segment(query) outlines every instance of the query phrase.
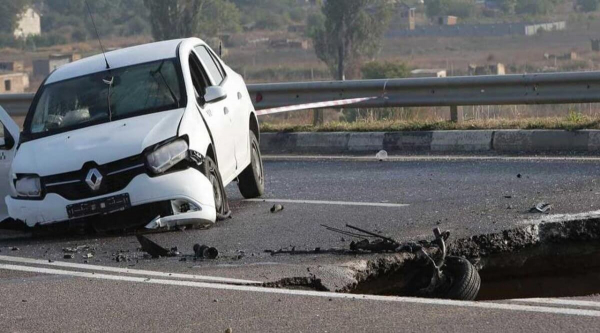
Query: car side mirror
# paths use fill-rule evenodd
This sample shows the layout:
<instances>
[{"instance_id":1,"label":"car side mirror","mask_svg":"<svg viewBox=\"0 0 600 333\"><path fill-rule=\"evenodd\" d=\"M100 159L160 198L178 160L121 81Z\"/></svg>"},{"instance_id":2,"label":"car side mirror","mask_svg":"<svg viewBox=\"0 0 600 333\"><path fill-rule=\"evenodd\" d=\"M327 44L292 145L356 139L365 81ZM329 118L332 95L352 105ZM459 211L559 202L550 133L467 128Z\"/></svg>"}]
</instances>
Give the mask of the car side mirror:
<instances>
[{"instance_id":1,"label":"car side mirror","mask_svg":"<svg viewBox=\"0 0 600 333\"><path fill-rule=\"evenodd\" d=\"M204 96L204 101L207 103L211 103L220 101L226 98L227 98L227 93L225 89L219 86L211 86L206 88L206 92Z\"/></svg>"},{"instance_id":2,"label":"car side mirror","mask_svg":"<svg viewBox=\"0 0 600 333\"><path fill-rule=\"evenodd\" d=\"M4 138L0 138L0 150L8 150L12 149L15 143L14 139L10 135L6 134L8 135Z\"/></svg>"}]
</instances>

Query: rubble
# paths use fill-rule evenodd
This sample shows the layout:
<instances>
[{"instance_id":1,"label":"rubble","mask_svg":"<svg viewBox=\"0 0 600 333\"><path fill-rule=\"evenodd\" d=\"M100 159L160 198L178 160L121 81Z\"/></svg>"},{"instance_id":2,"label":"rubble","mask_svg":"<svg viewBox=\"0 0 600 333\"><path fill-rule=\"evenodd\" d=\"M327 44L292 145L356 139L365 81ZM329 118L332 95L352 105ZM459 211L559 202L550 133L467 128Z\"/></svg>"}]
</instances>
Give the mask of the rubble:
<instances>
[{"instance_id":1,"label":"rubble","mask_svg":"<svg viewBox=\"0 0 600 333\"><path fill-rule=\"evenodd\" d=\"M273 206L270 210L271 213L276 213L280 212L284 210L284 206L279 204L277 204Z\"/></svg>"},{"instance_id":2,"label":"rubble","mask_svg":"<svg viewBox=\"0 0 600 333\"><path fill-rule=\"evenodd\" d=\"M146 237L141 235L137 235L136 237L138 241L142 247L142 251L146 252L154 258L154 259L162 257L173 257L179 255L179 253L175 251L167 249L157 244Z\"/></svg>"},{"instance_id":3,"label":"rubble","mask_svg":"<svg viewBox=\"0 0 600 333\"><path fill-rule=\"evenodd\" d=\"M548 214L549 212L553 207L553 205L544 202L540 202L534 207L530 209L530 213L537 213Z\"/></svg>"},{"instance_id":4,"label":"rubble","mask_svg":"<svg viewBox=\"0 0 600 333\"><path fill-rule=\"evenodd\" d=\"M401 243L391 238L347 224L348 231L323 225L327 230L351 237L361 239L351 243L349 249L334 249L324 250L317 248L311 251L298 250L294 247L289 250L267 251L273 255L282 254L318 254L327 253L354 254L362 252L391 254L391 256L380 258L368 264L370 271L380 275L387 275L386 279L398 279L397 283L390 281L390 289L399 288L395 294L406 296L412 296L438 298L470 301L475 300L481 287L481 277L473 264L464 258L448 255L446 243L450 236L449 231L441 232L438 228L434 229L435 240L427 241ZM309 278L298 278L278 281L283 287L297 286L312 287L319 286L326 289L321 280L316 278L312 272ZM406 264L410 257L410 263L405 267L391 263L396 260ZM369 278L365 278L375 285L382 284ZM355 288L354 292L364 292ZM381 267L375 269L376 264ZM277 287L277 283L271 285Z\"/></svg>"},{"instance_id":5,"label":"rubble","mask_svg":"<svg viewBox=\"0 0 600 333\"><path fill-rule=\"evenodd\" d=\"M219 255L219 251L216 248L205 245L195 244L193 248L195 257L196 258L210 259L212 260L216 259Z\"/></svg>"}]
</instances>

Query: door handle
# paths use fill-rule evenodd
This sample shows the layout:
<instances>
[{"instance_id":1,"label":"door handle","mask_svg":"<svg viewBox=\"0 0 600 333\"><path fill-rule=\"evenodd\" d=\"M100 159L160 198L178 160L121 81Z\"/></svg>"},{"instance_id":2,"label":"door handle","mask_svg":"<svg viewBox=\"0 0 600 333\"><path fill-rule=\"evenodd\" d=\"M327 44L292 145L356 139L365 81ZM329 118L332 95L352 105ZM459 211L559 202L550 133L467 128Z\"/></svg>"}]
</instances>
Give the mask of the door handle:
<instances>
[{"instance_id":1,"label":"door handle","mask_svg":"<svg viewBox=\"0 0 600 333\"><path fill-rule=\"evenodd\" d=\"M241 93L242 92L238 92L237 94L238 100L241 100L243 97Z\"/></svg>"},{"instance_id":2,"label":"door handle","mask_svg":"<svg viewBox=\"0 0 600 333\"><path fill-rule=\"evenodd\" d=\"M229 114L229 110L226 106L224 109L224 114L227 115Z\"/></svg>"}]
</instances>

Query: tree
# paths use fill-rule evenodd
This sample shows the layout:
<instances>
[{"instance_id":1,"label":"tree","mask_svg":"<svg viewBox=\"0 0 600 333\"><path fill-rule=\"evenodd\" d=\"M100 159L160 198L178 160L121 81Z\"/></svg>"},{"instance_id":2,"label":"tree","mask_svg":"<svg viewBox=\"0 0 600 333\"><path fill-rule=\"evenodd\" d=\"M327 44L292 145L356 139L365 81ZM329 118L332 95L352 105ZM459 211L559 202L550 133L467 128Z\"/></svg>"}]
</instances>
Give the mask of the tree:
<instances>
[{"instance_id":1,"label":"tree","mask_svg":"<svg viewBox=\"0 0 600 333\"><path fill-rule=\"evenodd\" d=\"M385 0L329 0L321 7L326 20L322 27L314 28L313 39L317 57L328 65L331 71L338 80L345 80L346 69L349 63L356 63L365 57L371 57L379 50L381 39L389 22L391 10L389 1Z\"/></svg>"},{"instance_id":2,"label":"tree","mask_svg":"<svg viewBox=\"0 0 600 333\"><path fill-rule=\"evenodd\" d=\"M456 16L465 18L472 15L475 9L475 0L425 0L425 5L426 13L428 17L432 17L448 15Z\"/></svg>"},{"instance_id":3,"label":"tree","mask_svg":"<svg viewBox=\"0 0 600 333\"><path fill-rule=\"evenodd\" d=\"M364 79L383 79L404 78L410 76L410 71L408 67L404 63L384 62L374 62L376 61L367 63L361 67L361 72Z\"/></svg>"},{"instance_id":4,"label":"tree","mask_svg":"<svg viewBox=\"0 0 600 333\"><path fill-rule=\"evenodd\" d=\"M199 30L200 34L204 36L215 36L219 33L224 31L231 32L237 32L241 30L240 19L240 12L234 3L227 1L219 0L217 1L208 1L201 16L202 17Z\"/></svg>"},{"instance_id":5,"label":"tree","mask_svg":"<svg viewBox=\"0 0 600 333\"><path fill-rule=\"evenodd\" d=\"M543 15L548 13L553 10L555 6L559 0L517 0L515 8L515 12L518 14Z\"/></svg>"},{"instance_id":6,"label":"tree","mask_svg":"<svg viewBox=\"0 0 600 333\"><path fill-rule=\"evenodd\" d=\"M198 34L211 35L215 34L223 29L228 29L234 27L239 27L239 13L235 5L225 0L144 0L144 4L149 9L153 35L156 40L162 40L196 36Z\"/></svg>"},{"instance_id":7,"label":"tree","mask_svg":"<svg viewBox=\"0 0 600 333\"><path fill-rule=\"evenodd\" d=\"M23 12L27 5L31 2L27 0L0 0L0 33L12 34L17 26L17 22L19 17Z\"/></svg>"},{"instance_id":8,"label":"tree","mask_svg":"<svg viewBox=\"0 0 600 333\"><path fill-rule=\"evenodd\" d=\"M499 0L496 2L498 6L504 13L509 14L514 14L517 3L517 0Z\"/></svg>"},{"instance_id":9,"label":"tree","mask_svg":"<svg viewBox=\"0 0 600 333\"><path fill-rule=\"evenodd\" d=\"M600 0L577 0L577 5L579 9L585 12L592 12L597 10L599 6Z\"/></svg>"},{"instance_id":10,"label":"tree","mask_svg":"<svg viewBox=\"0 0 600 333\"><path fill-rule=\"evenodd\" d=\"M156 40L163 40L174 39L184 37L190 37L195 34L199 25L198 16L208 0L144 0L145 6L149 9L153 35Z\"/></svg>"}]
</instances>

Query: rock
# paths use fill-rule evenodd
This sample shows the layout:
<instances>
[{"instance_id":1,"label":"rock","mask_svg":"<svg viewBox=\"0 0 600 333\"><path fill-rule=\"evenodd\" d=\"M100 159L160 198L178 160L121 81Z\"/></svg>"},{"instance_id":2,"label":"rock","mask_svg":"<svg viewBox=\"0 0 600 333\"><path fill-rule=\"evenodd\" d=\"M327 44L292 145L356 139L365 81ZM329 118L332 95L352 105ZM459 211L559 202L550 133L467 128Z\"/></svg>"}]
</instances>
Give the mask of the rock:
<instances>
[{"instance_id":1,"label":"rock","mask_svg":"<svg viewBox=\"0 0 600 333\"><path fill-rule=\"evenodd\" d=\"M382 150L376 154L376 159L382 162L387 160L389 156L387 151L383 150Z\"/></svg>"},{"instance_id":2,"label":"rock","mask_svg":"<svg viewBox=\"0 0 600 333\"><path fill-rule=\"evenodd\" d=\"M282 205L277 204L273 206L270 211L272 213L276 213L280 212L284 210L284 206Z\"/></svg>"}]
</instances>

